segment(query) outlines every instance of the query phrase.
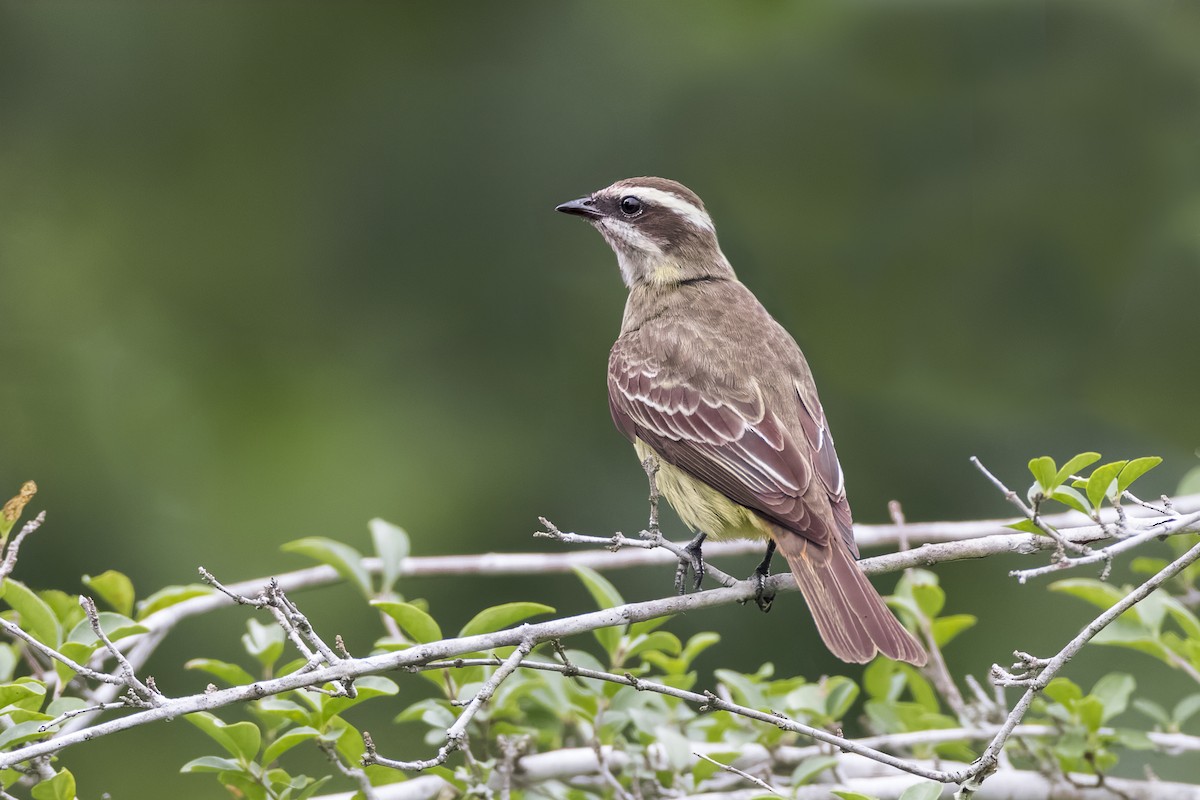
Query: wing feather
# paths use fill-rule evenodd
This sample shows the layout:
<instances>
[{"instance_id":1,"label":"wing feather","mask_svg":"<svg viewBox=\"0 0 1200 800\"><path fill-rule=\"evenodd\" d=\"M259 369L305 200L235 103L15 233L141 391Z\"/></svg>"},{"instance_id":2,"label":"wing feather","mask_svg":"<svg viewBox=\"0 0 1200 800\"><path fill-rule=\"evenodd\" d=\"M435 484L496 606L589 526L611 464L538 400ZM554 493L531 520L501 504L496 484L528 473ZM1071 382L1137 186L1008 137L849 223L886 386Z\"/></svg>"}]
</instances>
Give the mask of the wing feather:
<instances>
[{"instance_id":1,"label":"wing feather","mask_svg":"<svg viewBox=\"0 0 1200 800\"><path fill-rule=\"evenodd\" d=\"M815 418L803 402L792 403L800 417L799 431L765 407L761 392L733 391L727 399L712 389L706 391L687 375L670 374L659 365L650 365L628 353L619 340L609 360L609 404L616 426L630 440L641 438L665 459L739 503L818 544L828 544L833 533L845 534L837 497L830 489L833 476L841 476L822 416ZM840 499L848 521L849 509L842 493ZM810 505L815 502L832 509L832 516L824 509Z\"/></svg>"}]
</instances>

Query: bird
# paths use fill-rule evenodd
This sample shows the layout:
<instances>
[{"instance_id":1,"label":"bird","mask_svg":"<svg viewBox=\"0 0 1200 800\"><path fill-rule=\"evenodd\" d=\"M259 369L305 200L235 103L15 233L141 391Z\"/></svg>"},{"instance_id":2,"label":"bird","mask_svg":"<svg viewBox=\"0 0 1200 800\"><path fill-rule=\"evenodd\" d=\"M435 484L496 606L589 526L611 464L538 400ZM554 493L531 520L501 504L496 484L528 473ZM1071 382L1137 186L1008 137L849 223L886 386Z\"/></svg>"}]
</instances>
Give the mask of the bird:
<instances>
[{"instance_id":1,"label":"bird","mask_svg":"<svg viewBox=\"0 0 1200 800\"><path fill-rule=\"evenodd\" d=\"M766 540L766 554L755 572L757 604L765 611L772 606L764 588L776 549L784 556L827 648L845 663L866 663L878 655L919 666L927 662L925 649L891 612L860 567L842 469L809 365L795 340L739 279L720 247L712 219L698 195L680 183L656 176L625 179L556 207L556 211L581 217L595 227L614 252L628 296L618 337L610 352L607 378L609 406L615 426L633 444L640 460L655 459L657 489L696 536L685 550L675 584L680 591L689 567L695 574L695 591L704 577L702 546L706 538Z\"/></svg>"}]
</instances>

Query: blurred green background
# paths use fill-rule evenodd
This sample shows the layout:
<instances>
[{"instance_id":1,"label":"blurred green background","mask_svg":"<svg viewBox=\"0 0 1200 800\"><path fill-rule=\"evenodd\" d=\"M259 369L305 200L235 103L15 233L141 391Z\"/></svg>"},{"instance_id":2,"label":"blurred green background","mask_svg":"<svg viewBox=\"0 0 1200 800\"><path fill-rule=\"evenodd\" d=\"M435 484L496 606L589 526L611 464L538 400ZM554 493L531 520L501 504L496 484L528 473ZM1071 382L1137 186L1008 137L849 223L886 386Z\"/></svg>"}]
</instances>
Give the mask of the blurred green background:
<instances>
[{"instance_id":1,"label":"blurred green background","mask_svg":"<svg viewBox=\"0 0 1200 800\"><path fill-rule=\"evenodd\" d=\"M23 550L18 579L77 592L80 573L127 571L141 593L194 579L199 564L232 581L302 566L280 543L319 534L367 548L366 519L380 515L409 529L417 554L560 549L529 537L539 513L580 532L636 531L645 519L643 474L608 418L603 370L625 299L611 252L588 226L553 213L553 205L634 174L681 179L705 199L735 269L806 348L834 429L858 520L878 523L895 497L913 520L1003 516L1009 509L966 463L971 454L1023 489L1028 457L1093 449L1115 458L1160 454L1167 462L1143 481L1147 494L1174 491L1200 446L1195 307L1200 288L1200 7L1193 3L1006 2L337 4L5 4L0 7L0 481L6 498L33 477L49 522ZM1050 652L1090 617L1084 604L1008 580L1006 561L940 567L953 610L982 618L947 654L954 672L981 674L1016 648ZM66 755L86 791L136 797L127 773L134 753L143 784L196 797L221 797L212 778L176 775L178 765L211 749L199 733L180 722L91 743ZM769 659L785 674L845 670L821 649L798 597L789 596L768 616L740 607L672 623L677 633L716 628L725 638L705 664L750 669ZM572 578L414 581L402 588L455 628L482 606L517 598L579 611L591 605ZM232 611L183 627L150 666L169 695L202 689L203 675L176 676L180 662L199 655L234 658L246 613ZM348 588L296 597L322 627L364 653L381 630ZM1149 695L1168 699L1187 687L1155 662L1095 648L1069 670L1084 685L1114 667L1136 672ZM612 574L629 599L656 597L671 584L669 570ZM426 746L397 737L387 755L418 758Z\"/></svg>"}]
</instances>

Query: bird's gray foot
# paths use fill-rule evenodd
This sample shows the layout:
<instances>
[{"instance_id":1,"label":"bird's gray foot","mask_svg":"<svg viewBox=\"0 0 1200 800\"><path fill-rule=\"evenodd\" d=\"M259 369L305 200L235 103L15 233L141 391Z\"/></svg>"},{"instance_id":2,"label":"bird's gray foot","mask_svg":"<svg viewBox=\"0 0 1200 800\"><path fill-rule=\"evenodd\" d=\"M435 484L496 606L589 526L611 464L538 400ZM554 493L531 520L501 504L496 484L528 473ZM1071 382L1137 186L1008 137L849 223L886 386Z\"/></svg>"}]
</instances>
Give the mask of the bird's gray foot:
<instances>
[{"instance_id":1,"label":"bird's gray foot","mask_svg":"<svg viewBox=\"0 0 1200 800\"><path fill-rule=\"evenodd\" d=\"M685 594L685 584L689 571L695 575L691 591L699 591L706 569L703 561L702 546L707 536L707 533L700 532L683 548L684 554L680 556L675 578L675 587L677 594Z\"/></svg>"},{"instance_id":2,"label":"bird's gray foot","mask_svg":"<svg viewBox=\"0 0 1200 800\"><path fill-rule=\"evenodd\" d=\"M765 556L761 563L756 568L753 576L756 582L755 602L759 609L765 613L770 611L775 597L774 593L767 590L766 582L770 575L770 566L776 547L775 543L772 539L768 544Z\"/></svg>"}]
</instances>

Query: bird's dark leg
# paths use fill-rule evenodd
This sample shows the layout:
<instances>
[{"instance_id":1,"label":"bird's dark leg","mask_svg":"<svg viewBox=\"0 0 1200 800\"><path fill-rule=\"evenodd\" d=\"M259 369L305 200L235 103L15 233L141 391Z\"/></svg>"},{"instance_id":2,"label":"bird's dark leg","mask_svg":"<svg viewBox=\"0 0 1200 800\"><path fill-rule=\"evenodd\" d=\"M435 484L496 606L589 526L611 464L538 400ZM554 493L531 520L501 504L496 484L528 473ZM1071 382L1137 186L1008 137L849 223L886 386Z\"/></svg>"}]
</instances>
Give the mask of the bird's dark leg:
<instances>
[{"instance_id":1,"label":"bird's dark leg","mask_svg":"<svg viewBox=\"0 0 1200 800\"><path fill-rule=\"evenodd\" d=\"M754 575L757 587L755 595L755 601L760 610L765 613L769 611L772 606L774 598L774 592L768 593L766 589L766 582L770 575L770 567L776 548L775 540L769 540L765 555L762 561L755 570Z\"/></svg>"},{"instance_id":2,"label":"bird's dark leg","mask_svg":"<svg viewBox=\"0 0 1200 800\"><path fill-rule=\"evenodd\" d=\"M685 594L685 583L689 570L693 572L695 576L692 591L699 591L706 570L704 564L702 553L702 545L708 535L701 531L683 548L684 554L680 556L675 578L675 587L677 594Z\"/></svg>"}]
</instances>

